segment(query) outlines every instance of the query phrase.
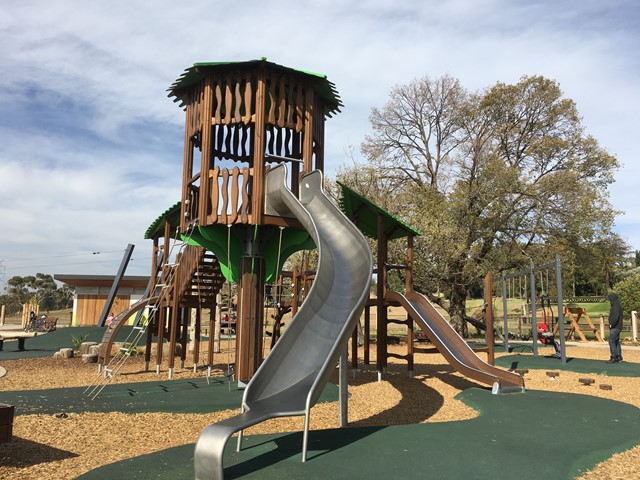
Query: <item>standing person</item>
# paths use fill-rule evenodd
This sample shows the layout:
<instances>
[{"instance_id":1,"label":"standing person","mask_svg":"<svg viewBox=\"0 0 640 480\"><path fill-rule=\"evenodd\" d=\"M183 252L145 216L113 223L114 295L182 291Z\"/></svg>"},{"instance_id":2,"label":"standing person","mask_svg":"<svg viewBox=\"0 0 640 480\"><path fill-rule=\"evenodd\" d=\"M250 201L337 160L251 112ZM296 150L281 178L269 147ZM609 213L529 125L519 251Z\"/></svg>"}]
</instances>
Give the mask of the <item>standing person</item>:
<instances>
[{"instance_id":1,"label":"standing person","mask_svg":"<svg viewBox=\"0 0 640 480\"><path fill-rule=\"evenodd\" d=\"M607 296L611 305L608 319L610 330L609 342L610 350L610 359L606 362L610 364L621 362L623 361L620 342L620 335L623 324L623 314L621 305L617 294L612 293Z\"/></svg>"}]
</instances>

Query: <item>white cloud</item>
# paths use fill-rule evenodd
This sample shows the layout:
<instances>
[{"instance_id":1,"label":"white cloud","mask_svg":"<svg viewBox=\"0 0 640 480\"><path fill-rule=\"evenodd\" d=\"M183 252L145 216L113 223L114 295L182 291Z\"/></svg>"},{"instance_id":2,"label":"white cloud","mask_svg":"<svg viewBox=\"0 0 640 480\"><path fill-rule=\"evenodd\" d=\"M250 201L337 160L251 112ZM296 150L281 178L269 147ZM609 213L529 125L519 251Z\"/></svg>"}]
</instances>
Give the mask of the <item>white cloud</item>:
<instances>
[{"instance_id":1,"label":"white cloud","mask_svg":"<svg viewBox=\"0 0 640 480\"><path fill-rule=\"evenodd\" d=\"M327 122L327 171L332 172L347 159L344 152L350 144L357 150L367 131L370 108L384 106L391 88L423 75L453 74L467 89L483 89L497 81L514 82L523 75L539 74L558 80L566 95L576 101L588 131L624 164L610 195L615 208L628 212L617 224L635 248L640 249L640 220L635 212L636 183L640 170L635 161L634 119L640 103L637 49L639 6L632 0L608 2L469 0L391 3L381 0L362 2L333 0L328 2L280 0L268 4L254 0L232 5L218 0L196 0L183 7L167 0L94 2L27 0L5 0L0 7L0 201L0 215L10 220L12 240L0 246L0 258L21 258L50 251L57 254L84 249L120 250L128 242L145 245L142 236L149 223L179 198L183 112L166 97L166 90L194 61L247 60L265 56L276 63L323 73L335 83L345 105L342 113Z\"/></svg>"}]
</instances>

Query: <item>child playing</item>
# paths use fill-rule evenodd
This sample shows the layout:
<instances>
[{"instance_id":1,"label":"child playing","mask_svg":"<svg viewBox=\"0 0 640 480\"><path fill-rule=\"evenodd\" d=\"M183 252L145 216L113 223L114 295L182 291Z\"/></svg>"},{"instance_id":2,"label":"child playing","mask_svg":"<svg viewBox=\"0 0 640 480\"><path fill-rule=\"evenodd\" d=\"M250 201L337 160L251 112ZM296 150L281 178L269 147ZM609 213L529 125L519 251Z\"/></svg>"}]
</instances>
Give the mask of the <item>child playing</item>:
<instances>
[{"instance_id":1,"label":"child playing","mask_svg":"<svg viewBox=\"0 0 640 480\"><path fill-rule=\"evenodd\" d=\"M541 321L538 325L537 333L538 331L538 338L542 344L547 345L553 345L555 352L554 357L559 358L561 357L559 345L557 341L553 337L553 333L549 331L547 324Z\"/></svg>"}]
</instances>

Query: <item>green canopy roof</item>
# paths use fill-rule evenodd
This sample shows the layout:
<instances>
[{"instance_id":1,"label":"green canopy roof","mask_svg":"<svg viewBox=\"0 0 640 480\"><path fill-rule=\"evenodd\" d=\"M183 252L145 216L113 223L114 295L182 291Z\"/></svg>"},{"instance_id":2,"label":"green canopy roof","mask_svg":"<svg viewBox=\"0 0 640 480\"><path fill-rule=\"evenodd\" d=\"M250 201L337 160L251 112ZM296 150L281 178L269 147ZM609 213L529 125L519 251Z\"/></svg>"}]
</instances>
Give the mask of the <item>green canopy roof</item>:
<instances>
[{"instance_id":1,"label":"green canopy roof","mask_svg":"<svg viewBox=\"0 0 640 480\"><path fill-rule=\"evenodd\" d=\"M172 230L180 224L180 217L181 201L179 201L170 207L153 221L145 233L144 239L153 239L159 233L164 234L164 230L165 220L168 220L172 228Z\"/></svg>"},{"instance_id":2,"label":"green canopy roof","mask_svg":"<svg viewBox=\"0 0 640 480\"><path fill-rule=\"evenodd\" d=\"M327 105L325 115L329 117L333 114L338 113L343 105L341 101L335 85L327 79L326 75L318 73L290 68L267 61L266 57L261 57L260 59L240 62L204 62L196 63L191 67L186 69L180 77L173 83L169 89L169 98L174 98L174 102L178 103L181 107L185 108L186 92L188 88L197 84L204 78L204 72L218 69L222 69L230 67L256 68L260 63L272 69L284 71L296 75L300 75L311 78L314 84L316 90L320 97L324 99Z\"/></svg>"},{"instance_id":3,"label":"green canopy roof","mask_svg":"<svg viewBox=\"0 0 640 480\"><path fill-rule=\"evenodd\" d=\"M378 215L382 217L384 231L390 240L406 237L410 235L418 236L422 235L418 231L392 214L356 192L341 182L337 182L342 190L342 196L340 200L340 206L343 212L353 221L363 234L374 239L378 240L378 230L377 223Z\"/></svg>"}]
</instances>

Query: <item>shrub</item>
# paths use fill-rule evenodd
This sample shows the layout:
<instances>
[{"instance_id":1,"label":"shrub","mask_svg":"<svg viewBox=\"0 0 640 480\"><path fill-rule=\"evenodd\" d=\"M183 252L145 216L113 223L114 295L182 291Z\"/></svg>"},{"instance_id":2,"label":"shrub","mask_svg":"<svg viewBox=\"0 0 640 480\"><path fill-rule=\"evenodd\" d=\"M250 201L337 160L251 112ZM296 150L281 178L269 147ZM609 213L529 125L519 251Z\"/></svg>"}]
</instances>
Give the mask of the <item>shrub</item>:
<instances>
[{"instance_id":1,"label":"shrub","mask_svg":"<svg viewBox=\"0 0 640 480\"><path fill-rule=\"evenodd\" d=\"M630 319L632 310L640 313L640 275L635 275L626 278L616 284L613 290L619 297L622 306L625 319Z\"/></svg>"},{"instance_id":2,"label":"shrub","mask_svg":"<svg viewBox=\"0 0 640 480\"><path fill-rule=\"evenodd\" d=\"M87 340L88 336L89 335L83 335L79 337L72 335L71 340L75 348L75 350L79 350L81 344L85 342Z\"/></svg>"}]
</instances>

